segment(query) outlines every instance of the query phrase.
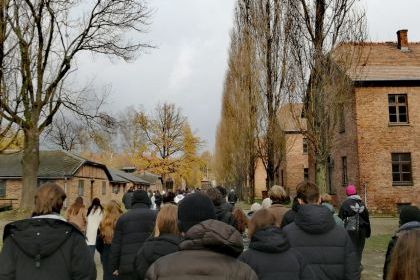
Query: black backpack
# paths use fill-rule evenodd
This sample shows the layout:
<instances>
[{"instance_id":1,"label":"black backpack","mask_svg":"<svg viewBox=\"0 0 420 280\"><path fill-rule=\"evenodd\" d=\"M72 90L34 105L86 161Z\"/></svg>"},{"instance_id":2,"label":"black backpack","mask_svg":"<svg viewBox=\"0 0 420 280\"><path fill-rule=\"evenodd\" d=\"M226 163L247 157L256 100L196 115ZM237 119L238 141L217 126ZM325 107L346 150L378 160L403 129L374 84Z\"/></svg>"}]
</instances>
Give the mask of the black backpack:
<instances>
[{"instance_id":1,"label":"black backpack","mask_svg":"<svg viewBox=\"0 0 420 280\"><path fill-rule=\"evenodd\" d=\"M361 220L360 214L364 212L365 208L365 207L362 202L357 201L354 205L351 205L350 207L352 211L353 211L354 215L347 217L344 222L345 229L348 231L354 232L358 232L360 229L360 218Z\"/></svg>"}]
</instances>

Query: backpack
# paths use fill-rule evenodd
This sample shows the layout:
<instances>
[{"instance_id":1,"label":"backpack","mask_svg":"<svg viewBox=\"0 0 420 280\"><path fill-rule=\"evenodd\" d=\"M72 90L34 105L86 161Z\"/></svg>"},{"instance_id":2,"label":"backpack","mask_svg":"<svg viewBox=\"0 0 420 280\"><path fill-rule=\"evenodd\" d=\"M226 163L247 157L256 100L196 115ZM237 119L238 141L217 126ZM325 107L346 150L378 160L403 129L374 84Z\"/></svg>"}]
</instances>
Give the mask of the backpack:
<instances>
[{"instance_id":1,"label":"backpack","mask_svg":"<svg viewBox=\"0 0 420 280\"><path fill-rule=\"evenodd\" d=\"M345 229L348 231L357 232L360 230L360 214L365 211L365 206L362 204L358 202L354 203L356 204L350 206L351 209L355 214L346 218L344 222Z\"/></svg>"}]
</instances>

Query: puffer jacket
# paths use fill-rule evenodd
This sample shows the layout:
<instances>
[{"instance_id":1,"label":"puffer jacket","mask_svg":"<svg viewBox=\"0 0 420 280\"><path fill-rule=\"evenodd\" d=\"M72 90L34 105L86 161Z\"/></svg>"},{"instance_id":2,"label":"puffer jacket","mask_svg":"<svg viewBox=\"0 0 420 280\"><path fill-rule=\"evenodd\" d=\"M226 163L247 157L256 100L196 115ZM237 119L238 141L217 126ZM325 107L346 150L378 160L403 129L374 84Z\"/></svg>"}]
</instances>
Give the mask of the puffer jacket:
<instances>
[{"instance_id":1,"label":"puffer jacket","mask_svg":"<svg viewBox=\"0 0 420 280\"><path fill-rule=\"evenodd\" d=\"M295 218L295 222L286 226L283 230L289 240L291 247L297 250L303 256L305 261L317 277L314 279L349 280L360 280L360 263L357 253L349 236L344 228L336 225L330 211L325 206L308 204L309 205L301 205Z\"/></svg>"},{"instance_id":2,"label":"puffer jacket","mask_svg":"<svg viewBox=\"0 0 420 280\"><path fill-rule=\"evenodd\" d=\"M296 199L293 201L292 208L285 213L282 220L281 227L282 228L289 224L293 223L296 215L300 207L300 205L297 201Z\"/></svg>"},{"instance_id":3,"label":"puffer jacket","mask_svg":"<svg viewBox=\"0 0 420 280\"><path fill-rule=\"evenodd\" d=\"M119 274L133 274L133 264L137 251L142 247L144 242L151 236L156 218L156 210L151 210L149 205L141 203L134 203L131 209L120 217L117 222L111 246L110 263L113 271L118 270Z\"/></svg>"},{"instance_id":4,"label":"puffer jacket","mask_svg":"<svg viewBox=\"0 0 420 280\"><path fill-rule=\"evenodd\" d=\"M241 254L243 248L242 239L240 234L235 228L217 220L207 220L190 228L185 235L185 240L179 244L180 251L163 257L157 260L148 270L145 279L151 280L160 279L169 279L173 280L188 279L200 280L219 279L227 279L250 280L258 279L254 271L246 264L235 259Z\"/></svg>"},{"instance_id":5,"label":"puffer jacket","mask_svg":"<svg viewBox=\"0 0 420 280\"><path fill-rule=\"evenodd\" d=\"M289 243L281 229L277 227L271 227L256 232L252 237L249 249L242 254L239 259L250 266L256 273L260 280L270 280L285 279L290 280L309 279L313 279L312 271L308 268L306 268L303 258L298 252L291 248Z\"/></svg>"},{"instance_id":6,"label":"puffer jacket","mask_svg":"<svg viewBox=\"0 0 420 280\"><path fill-rule=\"evenodd\" d=\"M180 251L178 246L181 241L181 237L175 235L169 234L163 234L158 237L151 238L147 239L141 248L137 253L134 263L134 268L136 275L136 279L144 279L146 273L151 264L160 258L175 252Z\"/></svg>"},{"instance_id":7,"label":"puffer jacket","mask_svg":"<svg viewBox=\"0 0 420 280\"><path fill-rule=\"evenodd\" d=\"M389 267L391 260L393 249L395 246L400 236L408 231L415 230L420 230L420 222L416 221L406 223L400 227L392 238L389 242L386 254L384 266L383 271L383 279L386 280L387 278Z\"/></svg>"},{"instance_id":8,"label":"puffer jacket","mask_svg":"<svg viewBox=\"0 0 420 280\"><path fill-rule=\"evenodd\" d=\"M235 222L235 220L233 216L231 211L228 210L228 208L224 207L222 203L221 205L219 205L215 206L216 219L225 223L229 225L234 226Z\"/></svg>"},{"instance_id":9,"label":"puffer jacket","mask_svg":"<svg viewBox=\"0 0 420 280\"><path fill-rule=\"evenodd\" d=\"M3 248L0 254L0 280L54 280L58 279L63 280L92 280L96 279L96 268L83 235L76 227L55 215L46 215L24 220L16 221L5 226L3 239L4 243Z\"/></svg>"}]
</instances>

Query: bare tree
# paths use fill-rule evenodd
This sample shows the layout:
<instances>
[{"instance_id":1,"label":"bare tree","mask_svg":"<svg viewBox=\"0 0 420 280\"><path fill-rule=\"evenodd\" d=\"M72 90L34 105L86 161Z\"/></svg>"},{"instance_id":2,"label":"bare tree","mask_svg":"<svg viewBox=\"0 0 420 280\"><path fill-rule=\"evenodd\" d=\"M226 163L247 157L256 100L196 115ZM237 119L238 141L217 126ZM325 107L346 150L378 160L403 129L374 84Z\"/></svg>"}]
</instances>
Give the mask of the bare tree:
<instances>
[{"instance_id":1,"label":"bare tree","mask_svg":"<svg viewBox=\"0 0 420 280\"><path fill-rule=\"evenodd\" d=\"M76 57L80 52L85 51L113 56L128 60L132 59L137 51L150 46L144 43L133 41L127 37L130 32L143 32L151 13L143 0L97 0L93 1L59 0L7 0L0 3L0 116L6 120L18 125L24 134L22 207L29 208L32 203L37 183L37 174L39 166L39 136L52 122L55 115L62 106L75 107L74 98L65 81L70 74Z\"/></svg>"}]
</instances>

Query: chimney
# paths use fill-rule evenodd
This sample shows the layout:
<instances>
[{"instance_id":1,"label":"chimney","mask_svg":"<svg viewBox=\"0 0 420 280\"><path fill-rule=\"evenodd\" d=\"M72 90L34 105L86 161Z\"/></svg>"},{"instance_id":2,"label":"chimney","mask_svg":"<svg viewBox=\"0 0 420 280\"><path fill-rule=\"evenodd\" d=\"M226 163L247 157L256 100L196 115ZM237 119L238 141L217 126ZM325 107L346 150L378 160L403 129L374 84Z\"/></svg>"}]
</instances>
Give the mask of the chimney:
<instances>
[{"instance_id":1,"label":"chimney","mask_svg":"<svg viewBox=\"0 0 420 280\"><path fill-rule=\"evenodd\" d=\"M397 31L398 43L398 49L400 49L402 51L408 51L408 30L404 29L405 30L401 30Z\"/></svg>"}]
</instances>

